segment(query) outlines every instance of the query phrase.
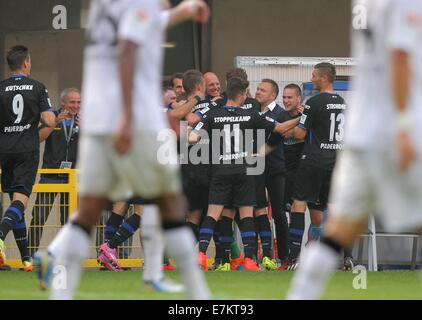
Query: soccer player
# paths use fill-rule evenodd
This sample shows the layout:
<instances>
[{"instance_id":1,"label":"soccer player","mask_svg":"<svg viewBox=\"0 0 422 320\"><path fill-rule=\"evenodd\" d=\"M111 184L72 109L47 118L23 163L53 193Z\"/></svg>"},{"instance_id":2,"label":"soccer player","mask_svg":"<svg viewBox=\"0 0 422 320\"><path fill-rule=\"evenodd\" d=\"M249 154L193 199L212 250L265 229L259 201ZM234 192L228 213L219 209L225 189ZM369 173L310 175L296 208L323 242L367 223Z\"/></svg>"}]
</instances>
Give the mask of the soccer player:
<instances>
[{"instance_id":1,"label":"soccer player","mask_svg":"<svg viewBox=\"0 0 422 320\"><path fill-rule=\"evenodd\" d=\"M140 227L145 201L142 199L132 199L125 202L117 202L113 204L109 218L105 224L104 233L104 243L99 246L97 262L109 270L116 271L120 271L121 267L118 261L117 248L119 246L133 235ZM130 204L134 204L134 214L126 219L124 219Z\"/></svg>"},{"instance_id":2,"label":"soccer player","mask_svg":"<svg viewBox=\"0 0 422 320\"><path fill-rule=\"evenodd\" d=\"M247 94L249 82L239 78L231 78L227 87L227 106L214 108L209 111L203 121L198 124L189 136L189 143L197 143L201 138L201 130L211 133L210 138L212 161L212 174L210 187L208 212L200 228L200 236L198 262L203 270L207 270L206 253L217 222L225 206L238 208L241 220L240 227L245 253L244 267L246 271L257 271L258 267L253 259L256 249L256 239L253 215L253 208L255 204L255 195L254 176L248 174L246 158L251 157L253 148L248 148L241 144L248 130L263 129L282 133L294 127L299 121L295 120L280 124L260 116L258 112L252 109L243 109ZM229 264L227 257L223 264Z\"/></svg>"},{"instance_id":3,"label":"soccer player","mask_svg":"<svg viewBox=\"0 0 422 320\"><path fill-rule=\"evenodd\" d=\"M157 159L160 144L157 138L160 131L168 127L161 106L162 93L161 89L162 47L165 28L190 19L206 23L209 13L208 6L201 0L189 0L168 11L161 11L159 0L120 0L111 2L93 1L90 10L88 26L88 44L85 51L84 86L84 104L91 107L83 109L83 130L80 145L80 202L79 211L59 233L48 249L55 265L62 265L66 268L67 282L65 288L53 286L50 298L55 299L72 299L80 277L82 260L87 256L91 233L100 216L108 198L115 199L122 198L130 192L157 203L162 217L163 236L169 254L175 259L186 287L188 297L192 299L208 299L210 294L203 275L196 265L192 232L184 225L185 213L181 191L175 144L169 143L169 159ZM42 285L46 278L41 276ZM45 254L40 260L45 261Z\"/></svg>"},{"instance_id":4,"label":"soccer player","mask_svg":"<svg viewBox=\"0 0 422 320\"><path fill-rule=\"evenodd\" d=\"M7 54L7 62L11 73L10 77L0 82L0 162L2 171L1 180L3 192L9 194L11 204L5 213L0 225L0 266L5 264L6 259L4 241L8 233L12 230L20 252L25 271L32 271L32 264L28 248L27 231L24 215L36 176L39 160L39 138L38 127L40 120L48 127L54 127L56 123L56 116L51 110L51 105L46 87L41 83L28 77L31 71L31 57L27 47L20 45L10 48Z\"/></svg>"},{"instance_id":5,"label":"soccer player","mask_svg":"<svg viewBox=\"0 0 422 320\"><path fill-rule=\"evenodd\" d=\"M288 245L288 229L287 220L284 220L286 211L290 212L290 208L293 201L292 196L294 184L294 179L299 165L304 143L304 139L296 139L293 134L293 129L285 134L283 141L283 145L285 160L285 183L282 209L280 224L275 220L276 225L277 241L278 255L281 262L280 270L285 269L288 265L288 258L289 254ZM296 84L288 84L283 89L283 103L285 112L282 113L283 121L294 119L301 116L303 111L303 106L301 105L302 93L300 87ZM272 152L274 147L267 144L266 147L266 153ZM272 205L273 215L274 219L276 219L276 215L274 213L275 208L279 208Z\"/></svg>"},{"instance_id":6,"label":"soccer player","mask_svg":"<svg viewBox=\"0 0 422 320\"><path fill-rule=\"evenodd\" d=\"M366 30L354 31L353 44L354 54L360 59L354 86L355 92L353 102L347 112L348 122L345 134L345 147L340 156L335 169L328 217L323 236L320 242L310 244L303 253L299 268L293 280L288 295L288 299L319 299L323 293L326 282L336 266L342 249L351 246L367 224L367 215L373 213L379 216L386 230L395 232L416 230L422 226L422 215L421 210L422 144L419 138L418 125L422 119L422 100L420 88L422 76L422 68L420 62L422 58L422 3L418 0L376 0L365 3L368 14L368 25ZM362 123L362 113L366 120Z\"/></svg>"},{"instance_id":7,"label":"soccer player","mask_svg":"<svg viewBox=\"0 0 422 320\"><path fill-rule=\"evenodd\" d=\"M312 224L318 227L322 224L323 216L323 210L327 208L328 195L330 188L331 177L336 158L337 151L343 147L345 117L343 111L347 108L344 99L333 91L333 84L336 73L335 67L329 63L320 63L314 66L311 79L314 86L320 93L307 101L298 126L293 131L293 136L297 139L306 139L299 167L296 173L292 208L290 214L289 239L289 257L291 264L290 269L294 269L297 264L297 259L301 249L305 222L304 214L307 206L310 210Z\"/></svg>"},{"instance_id":8,"label":"soccer player","mask_svg":"<svg viewBox=\"0 0 422 320\"><path fill-rule=\"evenodd\" d=\"M248 76L245 69L241 68L233 68L226 72L226 87L231 78L240 78L246 81L248 81ZM251 108L259 112L261 111L259 102L256 99L252 98L248 87L247 93L247 97L242 108L245 109L251 109ZM216 100L217 103L223 106L226 104L227 100L227 95L225 92L221 94L221 99Z\"/></svg>"}]
</instances>

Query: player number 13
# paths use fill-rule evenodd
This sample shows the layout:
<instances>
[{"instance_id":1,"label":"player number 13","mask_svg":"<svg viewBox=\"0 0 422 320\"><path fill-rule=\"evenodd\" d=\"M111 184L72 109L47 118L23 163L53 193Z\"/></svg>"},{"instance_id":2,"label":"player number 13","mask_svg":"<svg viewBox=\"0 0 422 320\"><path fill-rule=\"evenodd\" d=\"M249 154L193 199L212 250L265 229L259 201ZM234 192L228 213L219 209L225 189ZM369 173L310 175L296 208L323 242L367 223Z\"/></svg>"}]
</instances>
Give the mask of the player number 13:
<instances>
[{"instance_id":1,"label":"player number 13","mask_svg":"<svg viewBox=\"0 0 422 320\"><path fill-rule=\"evenodd\" d=\"M329 140L332 141L335 139L338 142L342 141L344 137L344 122L345 118L343 113L340 113L336 115L336 113L331 113L330 118L330 131Z\"/></svg>"}]
</instances>

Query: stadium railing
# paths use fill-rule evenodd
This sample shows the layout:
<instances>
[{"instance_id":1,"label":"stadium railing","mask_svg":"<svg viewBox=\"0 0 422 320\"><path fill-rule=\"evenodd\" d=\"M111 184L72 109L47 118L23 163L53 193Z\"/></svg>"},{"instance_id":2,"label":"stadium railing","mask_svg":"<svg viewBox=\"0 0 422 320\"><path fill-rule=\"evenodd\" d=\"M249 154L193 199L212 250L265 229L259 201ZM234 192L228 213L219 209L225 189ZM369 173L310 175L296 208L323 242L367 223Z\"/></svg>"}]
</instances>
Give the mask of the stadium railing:
<instances>
[{"instance_id":1,"label":"stadium railing","mask_svg":"<svg viewBox=\"0 0 422 320\"><path fill-rule=\"evenodd\" d=\"M42 215L38 218L38 222L42 221L44 223L35 223L31 228L32 235L42 231L42 235L38 245L33 243L33 239L28 238L30 252L34 252L40 249L46 249L62 226L60 216L61 210L71 215L77 210L78 204L77 170L73 169L38 169L37 183L34 185L27 209L25 211L25 219L28 231L34 211ZM119 249L119 253L120 261L123 267L142 267L143 263L142 254L140 251L141 245L138 237L135 236L133 241L125 242ZM100 221L97 226L96 234L93 238L88 259L84 262L84 267L91 268L99 268L96 260L97 256L97 248L104 238L104 225L107 213L104 213ZM13 268L22 268L21 257L12 232L12 230L5 239L7 264ZM67 183L39 183L39 174L54 175L60 174L68 176ZM10 204L10 198L2 193L2 207L4 212ZM44 204L36 203L37 196L43 199Z\"/></svg>"},{"instance_id":2,"label":"stadium railing","mask_svg":"<svg viewBox=\"0 0 422 320\"><path fill-rule=\"evenodd\" d=\"M362 234L358 246L358 262L362 262L364 242L363 240L366 238L368 247L367 249L368 255L368 267L369 271L378 271L378 264L377 241L377 237L394 238L412 238L412 245L410 261L410 266L411 270L416 270L417 259L418 241L421 235L414 233L397 233L377 232L375 218L371 215L368 220L368 229L366 233Z\"/></svg>"}]
</instances>

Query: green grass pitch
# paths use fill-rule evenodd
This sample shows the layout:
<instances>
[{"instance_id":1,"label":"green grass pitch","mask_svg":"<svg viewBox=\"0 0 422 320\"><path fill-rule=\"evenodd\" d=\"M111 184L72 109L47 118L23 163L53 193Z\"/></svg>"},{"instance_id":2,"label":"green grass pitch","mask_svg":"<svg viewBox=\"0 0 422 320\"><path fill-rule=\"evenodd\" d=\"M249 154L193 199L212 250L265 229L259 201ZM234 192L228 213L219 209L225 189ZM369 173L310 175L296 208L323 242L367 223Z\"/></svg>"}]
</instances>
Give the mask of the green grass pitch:
<instances>
[{"instance_id":1,"label":"green grass pitch","mask_svg":"<svg viewBox=\"0 0 422 320\"><path fill-rule=\"evenodd\" d=\"M358 290L353 289L353 281L356 274L340 271L335 274L323 299L422 299L422 282L418 272L400 271L367 272L367 288ZM284 298L294 272L284 271L254 273L250 272L207 272L206 277L213 293L219 299L258 299L271 300ZM128 271L119 273L92 271L88 271L83 274L82 282L76 298L81 299L139 299L143 300L184 299L184 294L167 294L154 292L144 287L141 283L141 271ZM35 272L27 273L20 271L11 271L7 272L0 272L0 300L11 299L47 299L47 293L38 289ZM177 280L178 276L176 272L166 272L167 277Z\"/></svg>"}]
</instances>

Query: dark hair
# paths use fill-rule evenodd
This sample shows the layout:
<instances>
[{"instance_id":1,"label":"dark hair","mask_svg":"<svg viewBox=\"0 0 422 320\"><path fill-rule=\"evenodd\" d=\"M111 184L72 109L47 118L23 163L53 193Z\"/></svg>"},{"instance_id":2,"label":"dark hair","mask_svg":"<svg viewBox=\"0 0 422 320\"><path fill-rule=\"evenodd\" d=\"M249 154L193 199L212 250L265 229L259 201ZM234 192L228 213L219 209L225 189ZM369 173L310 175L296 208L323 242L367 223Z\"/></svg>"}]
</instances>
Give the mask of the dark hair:
<instances>
[{"instance_id":1,"label":"dark hair","mask_svg":"<svg viewBox=\"0 0 422 320\"><path fill-rule=\"evenodd\" d=\"M319 70L322 74L326 76L329 82L333 83L335 79L336 75L336 70L334 65L330 63L324 62L322 63L320 63L314 66L314 68Z\"/></svg>"},{"instance_id":2,"label":"dark hair","mask_svg":"<svg viewBox=\"0 0 422 320\"><path fill-rule=\"evenodd\" d=\"M29 58L29 52L28 48L22 45L17 45L10 48L7 53L7 60L9 67L12 71L19 70L22 66L25 61Z\"/></svg>"},{"instance_id":3,"label":"dark hair","mask_svg":"<svg viewBox=\"0 0 422 320\"><path fill-rule=\"evenodd\" d=\"M176 73L172 75L170 79L170 84L173 88L174 84L174 80L177 79L183 79L183 73Z\"/></svg>"},{"instance_id":4,"label":"dark hair","mask_svg":"<svg viewBox=\"0 0 422 320\"><path fill-rule=\"evenodd\" d=\"M296 90L296 92L298 96L302 96L302 92L301 88L296 84L292 83L287 85L283 88L286 89L291 89Z\"/></svg>"},{"instance_id":5,"label":"dark hair","mask_svg":"<svg viewBox=\"0 0 422 320\"><path fill-rule=\"evenodd\" d=\"M195 91L195 87L200 84L202 84L204 80L203 77L202 73L196 70L187 70L183 75L183 85L185 92L189 95L193 93Z\"/></svg>"},{"instance_id":6,"label":"dark hair","mask_svg":"<svg viewBox=\"0 0 422 320\"><path fill-rule=\"evenodd\" d=\"M242 79L246 81L248 80L248 77L246 72L245 69L241 68L233 68L235 69L230 69L226 74L226 81L228 82L233 78L238 78Z\"/></svg>"},{"instance_id":7,"label":"dark hair","mask_svg":"<svg viewBox=\"0 0 422 320\"><path fill-rule=\"evenodd\" d=\"M278 97L279 93L279 87L278 85L274 80L266 78L267 79L262 79L262 83L263 82L271 84L272 87L274 92L276 93L276 98Z\"/></svg>"},{"instance_id":8,"label":"dark hair","mask_svg":"<svg viewBox=\"0 0 422 320\"><path fill-rule=\"evenodd\" d=\"M235 100L238 96L245 93L249 86L249 82L246 80L242 78L236 77L230 79L227 85L227 91L226 89L227 98L231 100Z\"/></svg>"}]
</instances>

